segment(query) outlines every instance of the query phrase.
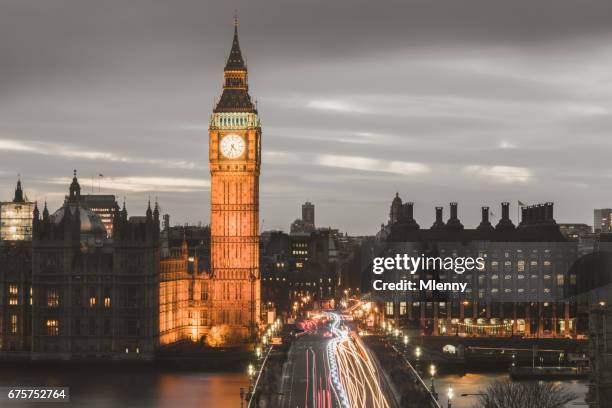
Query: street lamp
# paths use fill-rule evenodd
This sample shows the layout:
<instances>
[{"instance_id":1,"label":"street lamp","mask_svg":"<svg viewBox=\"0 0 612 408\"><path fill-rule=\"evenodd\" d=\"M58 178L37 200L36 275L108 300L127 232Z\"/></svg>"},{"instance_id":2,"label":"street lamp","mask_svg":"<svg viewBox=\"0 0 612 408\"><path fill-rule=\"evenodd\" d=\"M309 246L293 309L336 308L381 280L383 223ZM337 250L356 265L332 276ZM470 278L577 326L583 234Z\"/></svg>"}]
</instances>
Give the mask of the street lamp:
<instances>
[{"instance_id":1,"label":"street lamp","mask_svg":"<svg viewBox=\"0 0 612 408\"><path fill-rule=\"evenodd\" d=\"M259 360L261 357L261 349L260 347L256 347L256 355Z\"/></svg>"},{"instance_id":2,"label":"street lamp","mask_svg":"<svg viewBox=\"0 0 612 408\"><path fill-rule=\"evenodd\" d=\"M447 392L447 398L448 396L447 404L447 408L451 408L452 404L452 400L453 396L454 396L452 387L450 386L449 385Z\"/></svg>"},{"instance_id":3,"label":"street lamp","mask_svg":"<svg viewBox=\"0 0 612 408\"><path fill-rule=\"evenodd\" d=\"M248 373L249 377L253 377L253 376L255 372L255 370L253 364L249 364L248 369Z\"/></svg>"},{"instance_id":4,"label":"street lamp","mask_svg":"<svg viewBox=\"0 0 612 408\"><path fill-rule=\"evenodd\" d=\"M421 353L421 348L417 346L415 350L415 355L418 361L419 357L420 359Z\"/></svg>"},{"instance_id":5,"label":"street lamp","mask_svg":"<svg viewBox=\"0 0 612 408\"><path fill-rule=\"evenodd\" d=\"M407 346L409 342L409 338L406 334L403 339L404 346Z\"/></svg>"},{"instance_id":6,"label":"street lamp","mask_svg":"<svg viewBox=\"0 0 612 408\"><path fill-rule=\"evenodd\" d=\"M436 373L436 368L434 364L431 364L430 366L431 384L431 392L435 399L436 398L437 400L437 395L435 390L434 377Z\"/></svg>"}]
</instances>

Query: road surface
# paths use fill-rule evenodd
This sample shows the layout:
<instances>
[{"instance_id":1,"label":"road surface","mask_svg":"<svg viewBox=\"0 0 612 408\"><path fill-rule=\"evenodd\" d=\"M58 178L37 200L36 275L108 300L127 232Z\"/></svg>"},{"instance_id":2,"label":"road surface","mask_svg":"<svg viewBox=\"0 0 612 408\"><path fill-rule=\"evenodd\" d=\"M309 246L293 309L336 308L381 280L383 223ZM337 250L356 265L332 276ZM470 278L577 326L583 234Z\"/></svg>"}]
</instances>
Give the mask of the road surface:
<instances>
[{"instance_id":1,"label":"road surface","mask_svg":"<svg viewBox=\"0 0 612 408\"><path fill-rule=\"evenodd\" d=\"M391 408L382 386L382 377L379 369L370 356L363 343L342 324L337 314L329 313L322 319L315 319L304 323L305 333L295 340L290 349L287 362L284 367L278 406L282 408Z\"/></svg>"}]
</instances>

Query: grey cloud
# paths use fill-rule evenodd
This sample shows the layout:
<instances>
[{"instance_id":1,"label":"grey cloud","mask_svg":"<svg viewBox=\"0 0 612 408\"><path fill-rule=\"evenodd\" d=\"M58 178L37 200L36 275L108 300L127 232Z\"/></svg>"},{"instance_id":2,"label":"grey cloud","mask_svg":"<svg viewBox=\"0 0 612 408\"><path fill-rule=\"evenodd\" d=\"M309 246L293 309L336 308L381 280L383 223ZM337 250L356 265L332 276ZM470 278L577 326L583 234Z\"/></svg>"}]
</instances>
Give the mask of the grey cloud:
<instances>
[{"instance_id":1,"label":"grey cloud","mask_svg":"<svg viewBox=\"0 0 612 408\"><path fill-rule=\"evenodd\" d=\"M422 226L431 225L434 206L457 200L466 226L476 224L480 205L498 206L499 201L556 201L559 221L591 222L593 206L609 206L612 111L612 23L612 3L606 0L554 0L498 2L471 0L459 2L350 0L295 2L281 0L218 2L195 0L160 1L32 0L3 0L0 7L0 141L20 142L21 150L0 145L0 196L9 198L18 172L31 198L48 199L52 208L59 206L67 187L50 181L64 180L77 166L85 189L96 189L95 174L103 173L120 181L147 181L145 190L117 184L102 190L126 198L130 211L143 213L148 197L155 194L175 222L208 222L208 192L200 191L207 181L207 123L215 96L219 96L223 67L231 41L233 9L239 9L241 44L249 64L251 92L258 100L264 127L264 156L261 191L263 228L285 228L299 213L299 204L306 199L316 202L318 222L355 233L373 233L387 215L389 202L396 190L417 203L416 214ZM529 183L503 183L485 175L503 168L518 168L529 173ZM384 161L421 164L431 171L412 174L398 165L383 173L372 168ZM189 180L182 192L150 185L152 180ZM330 167L320 158L325 156L367 159L360 168L352 158L342 166ZM52 154L41 154L39 149L61 146Z\"/></svg>"}]
</instances>

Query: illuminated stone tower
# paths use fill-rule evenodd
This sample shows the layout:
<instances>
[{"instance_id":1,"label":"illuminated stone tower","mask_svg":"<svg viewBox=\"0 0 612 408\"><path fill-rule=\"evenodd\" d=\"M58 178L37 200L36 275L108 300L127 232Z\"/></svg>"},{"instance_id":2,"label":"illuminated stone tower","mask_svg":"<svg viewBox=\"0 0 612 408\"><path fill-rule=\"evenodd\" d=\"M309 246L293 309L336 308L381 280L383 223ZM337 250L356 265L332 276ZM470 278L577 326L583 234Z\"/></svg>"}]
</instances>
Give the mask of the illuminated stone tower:
<instances>
[{"instance_id":1,"label":"illuminated stone tower","mask_svg":"<svg viewBox=\"0 0 612 408\"><path fill-rule=\"evenodd\" d=\"M251 100L248 90L248 80L247 69L241 53L238 37L238 24L236 19L232 47L224 71L223 92L212 114L209 126L209 155L211 178L211 271L213 279L212 302L212 326L229 325L234 341L243 341L252 337L259 320L260 299L259 246L259 181L261 154L261 129L256 107Z\"/></svg>"}]
</instances>

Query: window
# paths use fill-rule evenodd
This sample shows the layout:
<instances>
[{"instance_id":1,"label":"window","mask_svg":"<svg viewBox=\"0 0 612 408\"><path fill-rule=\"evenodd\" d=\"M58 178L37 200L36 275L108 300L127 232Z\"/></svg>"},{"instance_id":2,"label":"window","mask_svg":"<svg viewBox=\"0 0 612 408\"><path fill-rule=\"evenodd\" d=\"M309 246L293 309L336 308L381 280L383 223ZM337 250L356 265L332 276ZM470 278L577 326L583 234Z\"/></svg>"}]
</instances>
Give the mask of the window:
<instances>
[{"instance_id":1,"label":"window","mask_svg":"<svg viewBox=\"0 0 612 408\"><path fill-rule=\"evenodd\" d=\"M52 319L51 320L47 320L46 323L47 335L52 336L58 336L59 334L59 324L58 320Z\"/></svg>"},{"instance_id":2,"label":"window","mask_svg":"<svg viewBox=\"0 0 612 408\"><path fill-rule=\"evenodd\" d=\"M10 329L9 327L10 334L14 334L12 335L18 334L18 315L14 314L10 316Z\"/></svg>"},{"instance_id":3,"label":"window","mask_svg":"<svg viewBox=\"0 0 612 408\"><path fill-rule=\"evenodd\" d=\"M82 301L81 290L81 288L79 287L75 287L73 290L73 304L77 306L80 306Z\"/></svg>"},{"instance_id":4,"label":"window","mask_svg":"<svg viewBox=\"0 0 612 408\"><path fill-rule=\"evenodd\" d=\"M394 313L394 306L393 302L386 302L385 305L385 311L386 315L393 315Z\"/></svg>"},{"instance_id":5,"label":"window","mask_svg":"<svg viewBox=\"0 0 612 408\"><path fill-rule=\"evenodd\" d=\"M89 290L90 294L89 295L89 307L92 308L96 306L96 296L95 289L94 287L90 287Z\"/></svg>"},{"instance_id":6,"label":"window","mask_svg":"<svg viewBox=\"0 0 612 408\"><path fill-rule=\"evenodd\" d=\"M55 307L59 306L59 297L58 293L56 289L49 289L47 292L47 306L50 307Z\"/></svg>"},{"instance_id":7,"label":"window","mask_svg":"<svg viewBox=\"0 0 612 408\"><path fill-rule=\"evenodd\" d=\"M89 321L88 330L89 328L89 335L93 335L92 336L96 334L96 323L95 318L90 318Z\"/></svg>"},{"instance_id":8,"label":"window","mask_svg":"<svg viewBox=\"0 0 612 408\"><path fill-rule=\"evenodd\" d=\"M405 315L407 311L407 303L405 301L401 301L403 302L400 302L400 315Z\"/></svg>"},{"instance_id":9,"label":"window","mask_svg":"<svg viewBox=\"0 0 612 408\"><path fill-rule=\"evenodd\" d=\"M106 308L110 308L111 306L111 298L109 297L105 297L104 300L104 307Z\"/></svg>"},{"instance_id":10,"label":"window","mask_svg":"<svg viewBox=\"0 0 612 408\"><path fill-rule=\"evenodd\" d=\"M14 284L10 284L9 287L9 305L18 305L19 303L19 292L18 285Z\"/></svg>"},{"instance_id":11,"label":"window","mask_svg":"<svg viewBox=\"0 0 612 408\"><path fill-rule=\"evenodd\" d=\"M557 285L559 286L563 286L564 284L564 275L562 274L558 274L557 277Z\"/></svg>"}]
</instances>

